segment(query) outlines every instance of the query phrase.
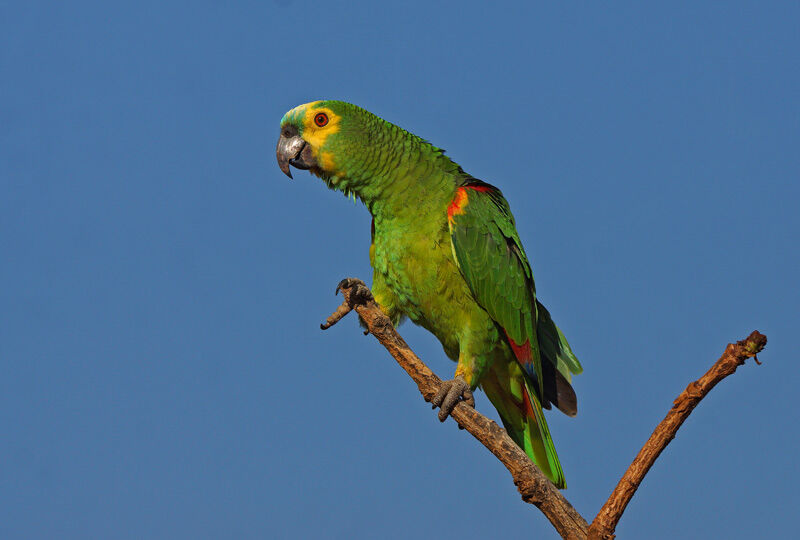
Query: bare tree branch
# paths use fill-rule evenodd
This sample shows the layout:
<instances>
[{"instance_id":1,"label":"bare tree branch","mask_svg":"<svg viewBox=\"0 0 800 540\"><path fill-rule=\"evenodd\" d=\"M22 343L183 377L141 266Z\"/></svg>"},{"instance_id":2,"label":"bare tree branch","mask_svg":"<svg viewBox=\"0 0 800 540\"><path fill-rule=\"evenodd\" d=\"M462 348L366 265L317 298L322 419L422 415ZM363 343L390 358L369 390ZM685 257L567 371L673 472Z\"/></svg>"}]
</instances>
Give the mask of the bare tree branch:
<instances>
[{"instance_id":1,"label":"bare tree branch","mask_svg":"<svg viewBox=\"0 0 800 540\"><path fill-rule=\"evenodd\" d=\"M734 344L728 344L722 356L700 379L691 383L674 401L672 408L659 424L622 477L609 498L593 521L589 530L589 538L593 540L609 540L614 538L614 531L625 509L647 473L661 453L672 440L680 427L698 404L720 380L734 373L739 366L744 364L745 360L752 357L758 362L756 356L766 345L767 337L754 330L749 337Z\"/></svg>"},{"instance_id":2,"label":"bare tree branch","mask_svg":"<svg viewBox=\"0 0 800 540\"><path fill-rule=\"evenodd\" d=\"M755 330L747 339L729 345L722 356L703 377L689 385L678 397L666 417L658 426L626 472L590 527L585 520L499 425L465 404L458 403L451 415L460 427L467 430L498 458L509 471L524 501L534 505L541 510L564 539L613 539L616 525L643 478L665 447L674 437L679 427L701 400L721 380L731 374L748 358L754 358L765 346L767 338ZM355 309L364 324L416 383L425 400L430 402L442 382L412 351L374 300L369 290L360 279L344 279L336 289L344 294L344 301L320 328L327 329Z\"/></svg>"}]
</instances>

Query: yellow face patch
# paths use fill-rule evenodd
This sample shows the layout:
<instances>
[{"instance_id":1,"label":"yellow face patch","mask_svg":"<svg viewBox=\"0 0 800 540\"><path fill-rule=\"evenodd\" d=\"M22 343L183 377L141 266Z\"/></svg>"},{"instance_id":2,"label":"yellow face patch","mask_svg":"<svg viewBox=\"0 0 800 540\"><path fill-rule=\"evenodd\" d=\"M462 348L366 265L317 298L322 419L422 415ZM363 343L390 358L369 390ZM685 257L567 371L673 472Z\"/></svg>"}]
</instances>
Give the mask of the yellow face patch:
<instances>
[{"instance_id":1,"label":"yellow face patch","mask_svg":"<svg viewBox=\"0 0 800 540\"><path fill-rule=\"evenodd\" d=\"M332 152L324 151L320 153L319 160L321 167L325 170L329 171L335 169L335 162L334 157Z\"/></svg>"},{"instance_id":2,"label":"yellow face patch","mask_svg":"<svg viewBox=\"0 0 800 540\"><path fill-rule=\"evenodd\" d=\"M327 137L339 131L339 125L341 120L340 116L336 115L333 111L326 107L317 106L318 102L313 102L306 105L303 117L303 139L312 146L315 153L324 146ZM315 120L320 113L326 115L327 121L324 126L319 126Z\"/></svg>"},{"instance_id":3,"label":"yellow face patch","mask_svg":"<svg viewBox=\"0 0 800 540\"><path fill-rule=\"evenodd\" d=\"M282 124L291 123L301 127L303 139L308 143L321 168L332 172L335 168L335 162L333 153L329 151L322 151L328 136L338 132L340 128L341 118L329 108L322 105L322 101L315 101L295 107L284 115Z\"/></svg>"}]
</instances>

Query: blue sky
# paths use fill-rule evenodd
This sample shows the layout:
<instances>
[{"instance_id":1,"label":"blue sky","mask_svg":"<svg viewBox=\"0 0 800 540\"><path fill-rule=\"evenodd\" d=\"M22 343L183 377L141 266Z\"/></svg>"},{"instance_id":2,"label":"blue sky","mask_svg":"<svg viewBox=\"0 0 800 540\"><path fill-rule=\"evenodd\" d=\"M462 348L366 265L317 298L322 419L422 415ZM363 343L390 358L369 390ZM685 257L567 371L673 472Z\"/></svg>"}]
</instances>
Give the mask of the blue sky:
<instances>
[{"instance_id":1,"label":"blue sky","mask_svg":"<svg viewBox=\"0 0 800 540\"><path fill-rule=\"evenodd\" d=\"M749 362L705 399L644 481L618 528L619 538L726 538L785 537L796 530L798 429L796 412L800 186L800 7L790 2L551 5L547 3L445 3L173 2L0 2L0 538L445 538L556 537L540 512L521 502L503 466L451 422L441 425L408 378L373 339L361 336L354 319L322 333L317 326L339 302L332 289L342 276L368 277L369 213L302 172L291 182L278 170L274 155L279 119L292 106L319 98L351 100L445 148L467 171L505 191L536 274L537 292L566 333L586 370L575 382L581 412L575 420L551 413L548 420L569 482L567 497L590 520L677 393L707 369L727 344L758 328L770 338L760 368ZM400 330L421 357L444 378L455 369L432 336L408 323ZM478 409L495 416L484 395L478 394Z\"/></svg>"}]
</instances>

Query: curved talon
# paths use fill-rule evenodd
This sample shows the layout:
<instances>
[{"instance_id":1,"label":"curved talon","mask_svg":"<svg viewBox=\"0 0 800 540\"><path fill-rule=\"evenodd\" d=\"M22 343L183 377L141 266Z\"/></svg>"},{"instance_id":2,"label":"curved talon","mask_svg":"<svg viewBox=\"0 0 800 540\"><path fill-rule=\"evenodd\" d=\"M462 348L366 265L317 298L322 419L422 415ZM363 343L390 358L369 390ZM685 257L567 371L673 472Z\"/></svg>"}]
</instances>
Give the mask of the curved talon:
<instances>
[{"instance_id":1,"label":"curved talon","mask_svg":"<svg viewBox=\"0 0 800 540\"><path fill-rule=\"evenodd\" d=\"M335 291L335 295L338 295L340 291L344 288L350 287L349 286L349 284L350 278L343 278L337 285Z\"/></svg>"},{"instance_id":2,"label":"curved talon","mask_svg":"<svg viewBox=\"0 0 800 540\"><path fill-rule=\"evenodd\" d=\"M463 378L457 376L453 379L448 381L443 381L438 391L431 401L433 408L440 407L438 418L442 423L450 415L457 404L462 401L473 408L475 404L474 397L469 386Z\"/></svg>"},{"instance_id":3,"label":"curved talon","mask_svg":"<svg viewBox=\"0 0 800 540\"><path fill-rule=\"evenodd\" d=\"M358 303L365 303L373 298L370 290L364 282L357 278L345 278L340 281L335 290L335 294L337 294L344 289L352 289L350 296L350 301L351 305Z\"/></svg>"},{"instance_id":4,"label":"curved talon","mask_svg":"<svg viewBox=\"0 0 800 540\"><path fill-rule=\"evenodd\" d=\"M335 291L336 296L342 289L349 288L360 285L366 287L366 284L362 280L355 278L343 278L337 285Z\"/></svg>"},{"instance_id":5,"label":"curved talon","mask_svg":"<svg viewBox=\"0 0 800 540\"><path fill-rule=\"evenodd\" d=\"M320 325L321 330L326 330L335 324L355 308L359 306L366 306L370 302L374 302L374 298L370 290L362 280L355 278L345 278L339 282L335 290L335 295L342 291L345 297L342 303L333 314L328 317L326 321ZM366 330L363 335L367 335L370 331ZM363 319L360 324L365 325Z\"/></svg>"}]
</instances>

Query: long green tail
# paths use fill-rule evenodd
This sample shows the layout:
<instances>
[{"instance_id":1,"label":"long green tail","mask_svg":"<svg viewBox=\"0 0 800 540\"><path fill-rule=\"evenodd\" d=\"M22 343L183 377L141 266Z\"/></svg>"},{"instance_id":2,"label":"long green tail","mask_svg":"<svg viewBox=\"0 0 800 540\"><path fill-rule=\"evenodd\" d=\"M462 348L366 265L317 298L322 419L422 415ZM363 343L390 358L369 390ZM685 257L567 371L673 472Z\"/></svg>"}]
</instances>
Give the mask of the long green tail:
<instances>
[{"instance_id":1,"label":"long green tail","mask_svg":"<svg viewBox=\"0 0 800 540\"><path fill-rule=\"evenodd\" d=\"M566 488L566 481L539 400L536 396L533 384L516 361L503 362L495 361L482 378L481 385L492 403L498 411L505 428L511 437L526 453L555 485L560 489Z\"/></svg>"}]
</instances>

